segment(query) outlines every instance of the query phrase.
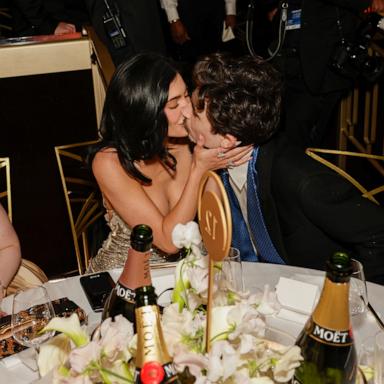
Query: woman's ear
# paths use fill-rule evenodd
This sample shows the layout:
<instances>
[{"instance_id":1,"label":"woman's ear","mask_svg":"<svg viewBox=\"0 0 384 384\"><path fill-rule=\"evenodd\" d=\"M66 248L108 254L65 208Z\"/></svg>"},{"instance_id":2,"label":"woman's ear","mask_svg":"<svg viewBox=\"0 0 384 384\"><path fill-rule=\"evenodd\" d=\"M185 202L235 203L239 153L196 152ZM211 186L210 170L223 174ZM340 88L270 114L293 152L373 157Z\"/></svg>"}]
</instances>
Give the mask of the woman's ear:
<instances>
[{"instance_id":1,"label":"woman's ear","mask_svg":"<svg viewBox=\"0 0 384 384\"><path fill-rule=\"evenodd\" d=\"M221 147L226 148L232 148L238 145L239 143L237 139L233 135L229 134L225 134L222 141L221 142Z\"/></svg>"}]
</instances>

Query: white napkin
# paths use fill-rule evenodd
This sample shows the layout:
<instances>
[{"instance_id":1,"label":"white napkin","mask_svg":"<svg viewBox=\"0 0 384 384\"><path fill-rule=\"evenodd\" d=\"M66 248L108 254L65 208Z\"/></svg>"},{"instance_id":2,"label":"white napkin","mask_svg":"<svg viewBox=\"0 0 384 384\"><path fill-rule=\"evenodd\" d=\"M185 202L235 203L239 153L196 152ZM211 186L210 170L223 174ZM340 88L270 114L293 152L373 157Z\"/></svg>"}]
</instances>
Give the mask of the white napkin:
<instances>
[{"instance_id":1,"label":"white napkin","mask_svg":"<svg viewBox=\"0 0 384 384\"><path fill-rule=\"evenodd\" d=\"M0 363L4 365L8 369L13 367L21 363L21 361L18 355L19 354L15 354L4 358L0 360Z\"/></svg>"},{"instance_id":2,"label":"white napkin","mask_svg":"<svg viewBox=\"0 0 384 384\"><path fill-rule=\"evenodd\" d=\"M225 20L223 24L222 41L225 42L229 41L236 38L231 27L226 27Z\"/></svg>"},{"instance_id":3,"label":"white napkin","mask_svg":"<svg viewBox=\"0 0 384 384\"><path fill-rule=\"evenodd\" d=\"M276 286L276 292L277 298L282 307L278 314L276 316L283 319L293 321L299 323L304 324L312 312L319 295L319 289L317 285L311 284L296 280L280 277L278 284Z\"/></svg>"}]
</instances>

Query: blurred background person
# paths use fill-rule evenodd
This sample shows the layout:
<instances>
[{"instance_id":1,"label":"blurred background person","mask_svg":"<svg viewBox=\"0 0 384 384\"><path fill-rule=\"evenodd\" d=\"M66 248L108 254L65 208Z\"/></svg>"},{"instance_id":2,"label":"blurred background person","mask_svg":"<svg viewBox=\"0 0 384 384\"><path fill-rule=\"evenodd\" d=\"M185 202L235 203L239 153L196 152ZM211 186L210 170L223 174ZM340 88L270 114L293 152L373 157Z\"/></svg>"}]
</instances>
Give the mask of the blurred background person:
<instances>
[{"instance_id":1,"label":"blurred background person","mask_svg":"<svg viewBox=\"0 0 384 384\"><path fill-rule=\"evenodd\" d=\"M332 63L335 59L335 55L343 40L353 44L356 38L356 31L361 21L363 11L372 5L374 10L383 10L383 0L288 0L283 3L288 5L287 24L283 45L280 52L273 62L284 76L285 90L283 108L283 125L292 141L303 148L310 146L318 147L323 145L331 117L339 101L353 86L354 78L339 72L332 68ZM277 26L281 11L276 13L274 22Z\"/></svg>"},{"instance_id":2,"label":"blurred background person","mask_svg":"<svg viewBox=\"0 0 384 384\"><path fill-rule=\"evenodd\" d=\"M211 53L218 51L222 43L223 26L234 28L236 24L236 0L160 0L163 8L166 14L172 43L170 49L172 55L175 59L193 64L200 55Z\"/></svg>"},{"instance_id":3,"label":"blurred background person","mask_svg":"<svg viewBox=\"0 0 384 384\"><path fill-rule=\"evenodd\" d=\"M12 36L48 35L53 34L57 35L74 33L81 30L82 25L88 21L88 14L83 0L14 0L9 3L13 21L12 30Z\"/></svg>"},{"instance_id":4,"label":"blurred background person","mask_svg":"<svg viewBox=\"0 0 384 384\"><path fill-rule=\"evenodd\" d=\"M0 286L0 300L5 294L5 289L6 289L16 273L19 267L21 260L21 251L18 237L12 225L4 208L0 204Z\"/></svg>"},{"instance_id":5,"label":"blurred background person","mask_svg":"<svg viewBox=\"0 0 384 384\"><path fill-rule=\"evenodd\" d=\"M158 0L84 0L90 15L91 22L98 35L107 47L115 64L116 65L135 54L141 52L153 52L166 55L166 50L160 18L160 5ZM115 23L117 19L121 26L117 28Z\"/></svg>"}]
</instances>

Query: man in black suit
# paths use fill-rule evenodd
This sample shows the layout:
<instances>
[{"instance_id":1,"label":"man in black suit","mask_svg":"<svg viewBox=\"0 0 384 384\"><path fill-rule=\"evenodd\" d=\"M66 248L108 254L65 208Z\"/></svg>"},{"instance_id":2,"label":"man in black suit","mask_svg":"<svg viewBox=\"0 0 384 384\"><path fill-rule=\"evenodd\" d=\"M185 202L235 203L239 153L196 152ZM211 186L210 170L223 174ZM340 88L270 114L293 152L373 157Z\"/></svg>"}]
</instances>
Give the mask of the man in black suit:
<instances>
[{"instance_id":1,"label":"man in black suit","mask_svg":"<svg viewBox=\"0 0 384 384\"><path fill-rule=\"evenodd\" d=\"M114 62L117 65L127 58L138 52L148 51L163 54L167 53L160 21L160 3L156 0L84 0L88 9L93 27L102 41L106 44ZM106 2L115 15L117 12L125 34L125 45L120 47L113 43L110 35L116 33L110 30L109 34L104 21L107 11L107 7Z\"/></svg>"},{"instance_id":2,"label":"man in black suit","mask_svg":"<svg viewBox=\"0 0 384 384\"><path fill-rule=\"evenodd\" d=\"M186 114L188 127L192 140L203 135L206 147L231 146L240 140L243 145L254 144L254 152L248 164L232 168L220 172L231 203L233 226L232 244L241 249L242 260L282 263L319 269L323 269L327 258L336 251L347 251L362 262L369 280L384 283L384 209L361 196L358 190L342 177L305 155L302 150L290 145L283 136L276 134L279 121L281 97L281 82L277 71L269 64L257 58L246 57L235 59L218 53L199 60L194 69L194 79L197 87L192 96L193 114Z\"/></svg>"},{"instance_id":3,"label":"man in black suit","mask_svg":"<svg viewBox=\"0 0 384 384\"><path fill-rule=\"evenodd\" d=\"M226 27L234 28L236 24L236 0L160 0L166 14L172 41L171 50L176 59L193 64L200 55L212 53L218 51L222 44L223 22L225 22Z\"/></svg>"},{"instance_id":4,"label":"man in black suit","mask_svg":"<svg viewBox=\"0 0 384 384\"><path fill-rule=\"evenodd\" d=\"M372 5L374 10L383 10L383 0L328 0L287 0L288 6L288 24L281 53L274 62L283 74L285 82L285 92L283 105L284 117L283 124L290 138L297 144L303 148L310 146L317 147L322 145L332 113L343 95L352 88L354 79L346 77L332 69L330 63L343 38L348 42L354 42L355 33L365 9Z\"/></svg>"}]
</instances>

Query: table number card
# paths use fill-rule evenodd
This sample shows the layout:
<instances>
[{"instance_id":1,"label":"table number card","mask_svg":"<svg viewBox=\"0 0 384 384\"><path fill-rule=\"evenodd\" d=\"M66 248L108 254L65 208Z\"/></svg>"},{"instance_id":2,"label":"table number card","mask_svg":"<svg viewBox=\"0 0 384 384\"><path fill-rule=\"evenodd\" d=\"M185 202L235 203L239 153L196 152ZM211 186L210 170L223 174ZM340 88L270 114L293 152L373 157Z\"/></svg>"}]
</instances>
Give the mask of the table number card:
<instances>
[{"instance_id":1,"label":"table number card","mask_svg":"<svg viewBox=\"0 0 384 384\"><path fill-rule=\"evenodd\" d=\"M208 297L207 313L206 336L206 350L209 351L210 347L210 334L212 318L213 296L212 298L213 287L214 271L213 264L224 259L227 255L231 244L232 230L232 223L230 207L224 187L218 175L214 172L208 171L203 177L200 184L199 191L198 214L200 231L203 239L204 244L208 252L209 264Z\"/></svg>"}]
</instances>

